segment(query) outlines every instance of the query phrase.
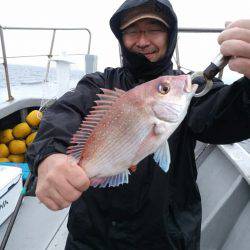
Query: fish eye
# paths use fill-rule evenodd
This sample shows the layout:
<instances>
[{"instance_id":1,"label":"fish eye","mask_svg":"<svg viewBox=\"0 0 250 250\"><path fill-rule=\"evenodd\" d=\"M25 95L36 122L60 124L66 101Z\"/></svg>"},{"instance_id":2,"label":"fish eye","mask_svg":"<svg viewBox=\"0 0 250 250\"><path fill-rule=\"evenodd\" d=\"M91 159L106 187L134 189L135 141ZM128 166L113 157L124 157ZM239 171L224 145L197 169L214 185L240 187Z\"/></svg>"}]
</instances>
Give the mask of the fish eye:
<instances>
[{"instance_id":1,"label":"fish eye","mask_svg":"<svg viewBox=\"0 0 250 250\"><path fill-rule=\"evenodd\" d=\"M170 91L170 87L168 83L159 83L158 86L158 92L164 95L168 93Z\"/></svg>"}]
</instances>

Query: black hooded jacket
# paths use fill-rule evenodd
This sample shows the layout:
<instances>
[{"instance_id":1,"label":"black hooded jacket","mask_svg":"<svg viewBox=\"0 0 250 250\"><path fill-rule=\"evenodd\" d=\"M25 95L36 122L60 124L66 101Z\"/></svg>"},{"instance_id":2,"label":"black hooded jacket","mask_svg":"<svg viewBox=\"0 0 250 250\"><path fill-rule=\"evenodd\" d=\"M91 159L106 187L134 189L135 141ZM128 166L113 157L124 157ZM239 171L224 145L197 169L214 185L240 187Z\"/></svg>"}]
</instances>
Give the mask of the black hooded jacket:
<instances>
[{"instance_id":1,"label":"black hooded jacket","mask_svg":"<svg viewBox=\"0 0 250 250\"><path fill-rule=\"evenodd\" d=\"M204 97L193 99L186 117L169 139L171 158L171 165L167 174L157 167L151 155L140 162L136 171L130 176L128 184L113 188L90 188L76 201L71 206L68 223L68 227L70 234L67 249L100 249L115 250L126 249L133 250L199 249L201 222L201 201L199 191L196 183L197 173L195 162L194 150L197 140L214 144L232 143L246 139L250 137L250 79L242 78L228 87L220 82L216 82L212 90ZM27 157L31 169L36 175L39 163L48 156L54 153L65 153L71 137L77 130L80 124L91 108L96 97L96 93L101 93L100 88L120 88L124 90L128 90L141 83L155 78L161 75L175 75L180 73L172 69L171 59L176 42L177 32L177 20L170 3L166 0L127 0L117 11L110 20L111 28L121 45L123 57L123 68L106 68L103 74L98 72L84 76L77 86L75 90L67 93L45 112L37 137L29 149ZM128 52L123 46L119 29L121 16L124 11L148 2L154 2L157 9L161 8L165 13L170 26L169 33L169 45L165 57L158 62L152 63L141 56Z\"/></svg>"},{"instance_id":2,"label":"black hooded jacket","mask_svg":"<svg viewBox=\"0 0 250 250\"><path fill-rule=\"evenodd\" d=\"M113 32L117 38L120 44L123 57L123 66L127 69L132 73L136 80L142 79L144 81L152 80L163 74L173 74L172 69L172 64L171 60L175 47L177 39L177 19L171 5L168 1L140 1L125 1L123 5L117 10L113 16L110 21L110 25ZM127 50L124 46L122 40L122 35L120 29L120 20L122 15L129 9L137 7L143 4L148 4L153 3L156 10L163 12L169 26L168 34L169 38L168 45L168 49L165 56L161 60L156 63L153 63L147 60L144 56L132 53Z\"/></svg>"}]
</instances>

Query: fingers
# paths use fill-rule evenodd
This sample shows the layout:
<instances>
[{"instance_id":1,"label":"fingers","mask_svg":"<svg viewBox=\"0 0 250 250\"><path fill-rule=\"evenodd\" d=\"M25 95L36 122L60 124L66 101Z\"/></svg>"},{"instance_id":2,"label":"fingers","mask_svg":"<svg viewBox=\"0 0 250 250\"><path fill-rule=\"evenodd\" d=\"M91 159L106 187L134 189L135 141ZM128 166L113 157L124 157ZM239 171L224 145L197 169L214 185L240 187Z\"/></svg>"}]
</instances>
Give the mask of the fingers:
<instances>
[{"instance_id":1,"label":"fingers","mask_svg":"<svg viewBox=\"0 0 250 250\"><path fill-rule=\"evenodd\" d=\"M241 57L250 58L250 43L248 43L244 41L240 40L236 40L232 39L233 40L228 40L222 43L221 46L220 50L222 54L226 56Z\"/></svg>"},{"instance_id":2,"label":"fingers","mask_svg":"<svg viewBox=\"0 0 250 250\"><path fill-rule=\"evenodd\" d=\"M244 41L233 40L229 40L222 43L221 48L220 50L223 55L228 56L232 56L228 64L229 68L233 71L235 71L244 75L248 78L250 78L250 43L242 42Z\"/></svg>"},{"instance_id":3,"label":"fingers","mask_svg":"<svg viewBox=\"0 0 250 250\"><path fill-rule=\"evenodd\" d=\"M81 193L85 191L89 188L90 182L90 181L83 169L78 165L74 159L70 158L68 158L68 164L70 167L68 170L67 181L76 189Z\"/></svg>"},{"instance_id":4,"label":"fingers","mask_svg":"<svg viewBox=\"0 0 250 250\"><path fill-rule=\"evenodd\" d=\"M220 49L221 53L225 56L231 56L229 63L229 68L234 71L238 72L244 75L249 78L250 71L249 67L250 61L250 19L241 19L243 20L238 20L234 22L228 23L226 29L220 34L218 38L218 42L221 46Z\"/></svg>"},{"instance_id":5,"label":"fingers","mask_svg":"<svg viewBox=\"0 0 250 250\"><path fill-rule=\"evenodd\" d=\"M89 186L89 180L83 169L77 165L76 161L68 158L68 156L61 154L55 154L47 158L39 165L38 170L38 179L36 191L36 194L39 200L43 203L49 208L53 210L57 210L62 209L69 206L72 202L78 199L82 194Z\"/></svg>"},{"instance_id":6,"label":"fingers","mask_svg":"<svg viewBox=\"0 0 250 250\"><path fill-rule=\"evenodd\" d=\"M75 167L80 169L75 169L70 172L68 177L67 179L70 184L77 190L82 193L88 189L90 184L90 180L89 179L83 170L82 170L79 166Z\"/></svg>"},{"instance_id":7,"label":"fingers","mask_svg":"<svg viewBox=\"0 0 250 250\"><path fill-rule=\"evenodd\" d=\"M219 44L222 44L224 41L229 40L241 40L249 43L250 41L250 19L242 19L232 22L226 22L226 29L219 35L218 40Z\"/></svg>"},{"instance_id":8,"label":"fingers","mask_svg":"<svg viewBox=\"0 0 250 250\"><path fill-rule=\"evenodd\" d=\"M58 182L54 185L55 187L56 192L54 193L56 197L57 192L61 197L63 197L64 201L70 204L71 203L76 200L81 196L82 192L78 190L66 179L62 179L59 184L59 182Z\"/></svg>"},{"instance_id":9,"label":"fingers","mask_svg":"<svg viewBox=\"0 0 250 250\"><path fill-rule=\"evenodd\" d=\"M46 197L42 200L39 199L41 203L43 203L46 207L50 209L50 210L57 211L61 209L53 200Z\"/></svg>"},{"instance_id":10,"label":"fingers","mask_svg":"<svg viewBox=\"0 0 250 250\"><path fill-rule=\"evenodd\" d=\"M239 73L243 74L248 78L250 79L250 59L244 58L233 58L229 61L228 65L230 69Z\"/></svg>"},{"instance_id":11,"label":"fingers","mask_svg":"<svg viewBox=\"0 0 250 250\"><path fill-rule=\"evenodd\" d=\"M227 27L228 28L238 27L246 29L250 29L250 19L242 19L232 22L230 22Z\"/></svg>"},{"instance_id":12,"label":"fingers","mask_svg":"<svg viewBox=\"0 0 250 250\"><path fill-rule=\"evenodd\" d=\"M46 198L50 199L52 201L56 204L56 210L65 209L63 208L69 207L72 202L66 200L65 197L64 197L55 189L50 189L48 193L48 196Z\"/></svg>"},{"instance_id":13,"label":"fingers","mask_svg":"<svg viewBox=\"0 0 250 250\"><path fill-rule=\"evenodd\" d=\"M218 38L218 43L221 44L225 41L230 40L240 40L244 41L248 43L250 43L250 28L249 30L247 29L236 27L232 27L234 28L227 29L222 32Z\"/></svg>"},{"instance_id":14,"label":"fingers","mask_svg":"<svg viewBox=\"0 0 250 250\"><path fill-rule=\"evenodd\" d=\"M39 178L38 181L36 191L36 195L39 200L50 209L56 211L54 210L59 210L65 208L69 206L71 202L63 197L57 190L52 183L50 184L48 184L48 182L43 183L45 182L40 183Z\"/></svg>"}]
</instances>

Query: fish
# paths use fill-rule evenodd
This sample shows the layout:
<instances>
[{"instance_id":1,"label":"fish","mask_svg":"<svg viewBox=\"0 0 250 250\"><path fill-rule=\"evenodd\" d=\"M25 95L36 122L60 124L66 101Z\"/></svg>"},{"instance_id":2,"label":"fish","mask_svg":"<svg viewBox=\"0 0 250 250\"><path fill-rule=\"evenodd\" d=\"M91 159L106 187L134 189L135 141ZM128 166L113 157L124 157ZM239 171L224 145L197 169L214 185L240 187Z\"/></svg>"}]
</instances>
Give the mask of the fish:
<instances>
[{"instance_id":1,"label":"fish","mask_svg":"<svg viewBox=\"0 0 250 250\"><path fill-rule=\"evenodd\" d=\"M115 187L129 182L130 168L133 170L138 163L150 154L154 154L154 159L156 163L164 172L168 171L171 160L168 139L185 117L191 100L195 93L198 85L192 84L190 75L180 75L176 76L162 76L158 78L139 85L127 91L116 88L112 90L110 89L100 88L103 93L97 94L98 98L89 113L82 122L79 129L71 138L70 145L67 150L67 154L75 159L84 170L90 180L90 185L94 187Z\"/></svg>"}]
</instances>

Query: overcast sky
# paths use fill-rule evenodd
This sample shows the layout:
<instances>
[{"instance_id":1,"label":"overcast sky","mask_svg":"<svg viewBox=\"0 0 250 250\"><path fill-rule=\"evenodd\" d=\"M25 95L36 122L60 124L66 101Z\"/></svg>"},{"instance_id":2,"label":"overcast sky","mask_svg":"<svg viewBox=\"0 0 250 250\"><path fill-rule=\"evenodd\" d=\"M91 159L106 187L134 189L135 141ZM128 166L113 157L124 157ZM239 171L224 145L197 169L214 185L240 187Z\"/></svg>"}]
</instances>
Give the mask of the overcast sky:
<instances>
[{"instance_id":1,"label":"overcast sky","mask_svg":"<svg viewBox=\"0 0 250 250\"><path fill-rule=\"evenodd\" d=\"M90 29L92 33L92 40L91 53L98 55L98 69L101 70L107 66L119 66L118 46L116 40L110 30L109 25L109 20L112 14L119 7L123 0L72 0L68 1L64 0L0 0L1 6L0 25L5 26L60 27L86 27ZM250 18L250 0L244 0L231 1L227 0L191 0L187 1L183 0L172 0L171 2L178 16L180 27L212 27L223 28L225 21L243 18ZM216 40L217 35L210 35L206 36L196 35L189 38L185 35L180 38L181 46L182 63L187 67L201 67L215 57L218 51ZM31 37L28 41L23 38L26 36L16 32L16 35L13 31L6 34L7 51L7 55L23 54L25 51L36 50L36 53L41 54L38 48L44 46L42 51L48 52L50 38L49 34L40 36L37 34L32 42ZM87 36L80 36L69 32L64 40L72 41L71 47L78 48L82 51L86 51L86 44ZM59 53L67 49L67 47L58 49Z\"/></svg>"}]
</instances>

